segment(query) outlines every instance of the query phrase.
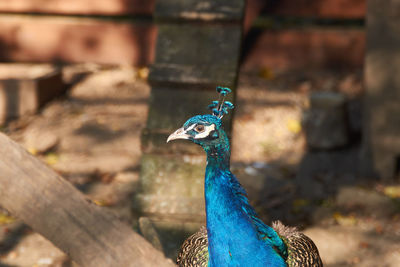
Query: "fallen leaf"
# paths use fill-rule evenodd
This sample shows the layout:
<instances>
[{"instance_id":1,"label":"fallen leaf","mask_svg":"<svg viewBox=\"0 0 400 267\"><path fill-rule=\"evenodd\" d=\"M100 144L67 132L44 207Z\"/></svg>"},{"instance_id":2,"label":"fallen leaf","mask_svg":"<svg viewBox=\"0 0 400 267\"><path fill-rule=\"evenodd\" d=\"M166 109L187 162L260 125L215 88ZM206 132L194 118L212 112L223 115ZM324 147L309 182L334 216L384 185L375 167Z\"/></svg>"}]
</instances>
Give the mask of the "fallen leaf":
<instances>
[{"instance_id":1,"label":"fallen leaf","mask_svg":"<svg viewBox=\"0 0 400 267\"><path fill-rule=\"evenodd\" d=\"M104 207L108 207L113 205L114 203L112 201L108 200L92 200L92 202L98 206Z\"/></svg>"},{"instance_id":2,"label":"fallen leaf","mask_svg":"<svg viewBox=\"0 0 400 267\"><path fill-rule=\"evenodd\" d=\"M289 131L295 134L298 134L301 130L302 129L300 121L295 119L289 119L287 122L287 127Z\"/></svg>"},{"instance_id":3,"label":"fallen leaf","mask_svg":"<svg viewBox=\"0 0 400 267\"><path fill-rule=\"evenodd\" d=\"M273 80L275 78L275 74L273 72L270 68L265 67L260 70L259 75L260 77L265 79L268 80Z\"/></svg>"},{"instance_id":4,"label":"fallen leaf","mask_svg":"<svg viewBox=\"0 0 400 267\"><path fill-rule=\"evenodd\" d=\"M49 153L45 155L45 162L49 165L55 165L59 160L59 156L55 153Z\"/></svg>"},{"instance_id":5,"label":"fallen leaf","mask_svg":"<svg viewBox=\"0 0 400 267\"><path fill-rule=\"evenodd\" d=\"M400 185L396 186L388 186L384 187L383 192L385 195L391 198L400 198Z\"/></svg>"},{"instance_id":6,"label":"fallen leaf","mask_svg":"<svg viewBox=\"0 0 400 267\"><path fill-rule=\"evenodd\" d=\"M37 155L37 149L33 147L29 147L27 150L30 154L35 155Z\"/></svg>"},{"instance_id":7,"label":"fallen leaf","mask_svg":"<svg viewBox=\"0 0 400 267\"><path fill-rule=\"evenodd\" d=\"M16 219L9 215L2 213L0 213L0 225L3 225L11 223L15 221Z\"/></svg>"},{"instance_id":8,"label":"fallen leaf","mask_svg":"<svg viewBox=\"0 0 400 267\"><path fill-rule=\"evenodd\" d=\"M344 226L352 226L356 225L357 221L357 219L352 215L349 216L345 215L340 214L342 213L336 212L333 215L333 217L338 224Z\"/></svg>"},{"instance_id":9,"label":"fallen leaf","mask_svg":"<svg viewBox=\"0 0 400 267\"><path fill-rule=\"evenodd\" d=\"M147 79L149 74L149 68L145 67L141 68L140 67L138 71L137 74L140 79Z\"/></svg>"}]
</instances>

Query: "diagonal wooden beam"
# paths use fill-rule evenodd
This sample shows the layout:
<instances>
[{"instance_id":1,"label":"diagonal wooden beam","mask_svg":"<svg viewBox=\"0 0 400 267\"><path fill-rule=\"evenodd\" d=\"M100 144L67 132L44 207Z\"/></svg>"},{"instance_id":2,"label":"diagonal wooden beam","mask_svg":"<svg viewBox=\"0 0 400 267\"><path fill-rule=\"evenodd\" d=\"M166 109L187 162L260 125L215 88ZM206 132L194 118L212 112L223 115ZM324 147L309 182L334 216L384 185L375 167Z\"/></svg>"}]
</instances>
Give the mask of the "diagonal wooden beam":
<instances>
[{"instance_id":1,"label":"diagonal wooden beam","mask_svg":"<svg viewBox=\"0 0 400 267\"><path fill-rule=\"evenodd\" d=\"M34 230L41 234L59 248L70 256L74 261L82 266L141 266L145 267L162 266L175 266L172 262L164 257L162 253L154 248L143 238L137 234L128 226L119 221L114 215L90 202L73 186L40 161L28 153L19 145L3 134L0 134L0 205L22 220Z\"/></svg>"}]
</instances>

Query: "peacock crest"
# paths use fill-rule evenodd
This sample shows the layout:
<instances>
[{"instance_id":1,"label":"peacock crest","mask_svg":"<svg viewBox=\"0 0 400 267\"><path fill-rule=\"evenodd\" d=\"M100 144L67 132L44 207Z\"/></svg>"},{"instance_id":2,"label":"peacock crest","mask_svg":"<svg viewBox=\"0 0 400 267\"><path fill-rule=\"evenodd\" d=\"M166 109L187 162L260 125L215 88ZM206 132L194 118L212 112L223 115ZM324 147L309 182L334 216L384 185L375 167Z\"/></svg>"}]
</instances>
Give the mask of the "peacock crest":
<instances>
[{"instance_id":1,"label":"peacock crest","mask_svg":"<svg viewBox=\"0 0 400 267\"><path fill-rule=\"evenodd\" d=\"M212 112L213 115L221 119L225 114L228 114L229 110L233 109L234 105L230 102L229 101L225 101L226 96L230 93L231 93L231 89L224 87L219 86L215 88L218 94L219 92L219 98L217 101L213 101L208 107Z\"/></svg>"}]
</instances>

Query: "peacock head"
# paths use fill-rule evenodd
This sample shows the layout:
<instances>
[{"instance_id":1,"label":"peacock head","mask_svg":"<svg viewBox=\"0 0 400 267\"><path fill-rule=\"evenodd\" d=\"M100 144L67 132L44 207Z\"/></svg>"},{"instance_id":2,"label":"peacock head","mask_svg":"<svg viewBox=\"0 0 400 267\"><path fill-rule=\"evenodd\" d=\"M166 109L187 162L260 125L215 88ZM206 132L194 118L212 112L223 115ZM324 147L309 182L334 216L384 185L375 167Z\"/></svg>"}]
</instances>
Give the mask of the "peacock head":
<instances>
[{"instance_id":1,"label":"peacock head","mask_svg":"<svg viewBox=\"0 0 400 267\"><path fill-rule=\"evenodd\" d=\"M212 147L216 146L222 143L226 139L226 135L223 129L221 120L224 115L228 113L229 110L234 108L234 105L228 101L224 101L227 94L231 92L230 88L217 87L217 91L220 95L219 100L217 101L213 101L211 105L207 107L212 110L212 114L202 115L197 115L187 120L182 127L178 129L168 137L167 142L178 139L184 139L189 140L201 146L206 149Z\"/></svg>"}]
</instances>

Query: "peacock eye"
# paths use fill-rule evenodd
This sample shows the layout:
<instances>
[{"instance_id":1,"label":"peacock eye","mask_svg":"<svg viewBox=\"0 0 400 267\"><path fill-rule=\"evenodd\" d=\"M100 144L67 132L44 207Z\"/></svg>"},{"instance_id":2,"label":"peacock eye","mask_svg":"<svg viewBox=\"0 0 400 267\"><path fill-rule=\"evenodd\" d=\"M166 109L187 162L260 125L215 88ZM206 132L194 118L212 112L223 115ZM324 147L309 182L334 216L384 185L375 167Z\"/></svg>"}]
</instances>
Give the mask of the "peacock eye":
<instances>
[{"instance_id":1,"label":"peacock eye","mask_svg":"<svg viewBox=\"0 0 400 267\"><path fill-rule=\"evenodd\" d=\"M198 124L195 128L195 131L199 133L204 131L205 129L204 125L199 124L199 126Z\"/></svg>"}]
</instances>

